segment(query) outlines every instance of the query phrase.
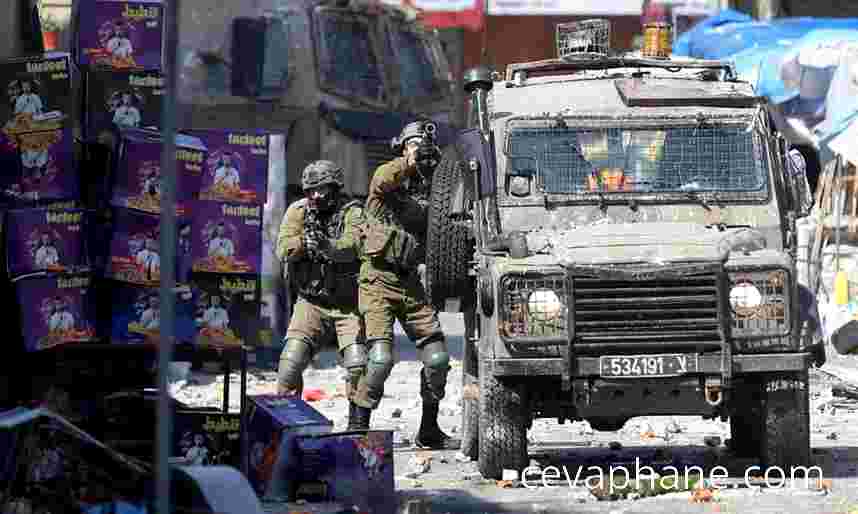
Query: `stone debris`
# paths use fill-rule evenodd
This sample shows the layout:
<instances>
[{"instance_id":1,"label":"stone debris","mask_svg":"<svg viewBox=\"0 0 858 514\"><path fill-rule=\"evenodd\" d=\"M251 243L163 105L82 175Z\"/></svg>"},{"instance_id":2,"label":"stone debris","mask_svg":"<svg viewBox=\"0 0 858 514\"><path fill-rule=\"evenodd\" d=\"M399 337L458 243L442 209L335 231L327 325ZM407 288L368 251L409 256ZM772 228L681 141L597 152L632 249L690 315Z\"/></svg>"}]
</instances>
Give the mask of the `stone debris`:
<instances>
[{"instance_id":1,"label":"stone debris","mask_svg":"<svg viewBox=\"0 0 858 514\"><path fill-rule=\"evenodd\" d=\"M504 469L502 472L502 476L501 480L510 482L518 480L519 476L519 471L512 469Z\"/></svg>"},{"instance_id":2,"label":"stone debris","mask_svg":"<svg viewBox=\"0 0 858 514\"><path fill-rule=\"evenodd\" d=\"M462 463L466 463L471 461L471 460L468 456L461 452L456 452L454 456L455 461Z\"/></svg>"},{"instance_id":3,"label":"stone debris","mask_svg":"<svg viewBox=\"0 0 858 514\"><path fill-rule=\"evenodd\" d=\"M704 438L704 443L706 446L713 447L717 447L721 445L721 438L718 436L707 436L705 437Z\"/></svg>"},{"instance_id":4,"label":"stone debris","mask_svg":"<svg viewBox=\"0 0 858 514\"><path fill-rule=\"evenodd\" d=\"M414 478L430 471L431 469L432 456L429 454L421 453L414 456L410 459L408 465L410 470L404 475L408 478Z\"/></svg>"}]
</instances>

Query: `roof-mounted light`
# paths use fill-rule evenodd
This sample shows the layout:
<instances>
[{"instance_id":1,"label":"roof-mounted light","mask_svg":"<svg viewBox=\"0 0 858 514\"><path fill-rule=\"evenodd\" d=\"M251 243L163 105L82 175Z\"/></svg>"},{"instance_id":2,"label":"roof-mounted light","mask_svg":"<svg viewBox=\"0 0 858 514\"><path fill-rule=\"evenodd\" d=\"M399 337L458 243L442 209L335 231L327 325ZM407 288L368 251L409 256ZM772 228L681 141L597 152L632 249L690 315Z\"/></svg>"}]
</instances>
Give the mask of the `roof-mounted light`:
<instances>
[{"instance_id":1,"label":"roof-mounted light","mask_svg":"<svg viewBox=\"0 0 858 514\"><path fill-rule=\"evenodd\" d=\"M672 25L664 22L647 23L644 27L644 42L641 54L643 57L659 59L670 59L672 48Z\"/></svg>"},{"instance_id":2,"label":"roof-mounted light","mask_svg":"<svg viewBox=\"0 0 858 514\"><path fill-rule=\"evenodd\" d=\"M556 46L558 58L566 60L589 59L607 57L610 52L611 25L609 21L604 19L590 19L580 21L560 24L556 25Z\"/></svg>"}]
</instances>

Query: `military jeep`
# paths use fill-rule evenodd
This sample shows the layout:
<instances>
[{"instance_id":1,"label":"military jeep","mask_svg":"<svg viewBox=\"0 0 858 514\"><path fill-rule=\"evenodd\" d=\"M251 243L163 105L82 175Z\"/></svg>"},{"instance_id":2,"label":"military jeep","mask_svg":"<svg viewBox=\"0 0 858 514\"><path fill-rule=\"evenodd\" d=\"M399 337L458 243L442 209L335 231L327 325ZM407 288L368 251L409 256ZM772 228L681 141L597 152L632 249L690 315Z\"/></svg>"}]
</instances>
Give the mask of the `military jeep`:
<instances>
[{"instance_id":1,"label":"military jeep","mask_svg":"<svg viewBox=\"0 0 858 514\"><path fill-rule=\"evenodd\" d=\"M438 309L465 312L463 451L477 460L484 477L500 478L504 469L522 470L528 465L527 432L534 419L587 420L595 430L616 431L635 416L692 415L731 421L731 449L739 456L758 458L761 465L808 466L809 456L808 368L820 362L818 341L807 328L795 275L795 218L802 216L801 190L782 138L771 127L765 104L748 84L737 81L730 65L721 62L592 55L511 65L503 77L482 68L468 71L465 84L473 105L472 124L448 150L434 176L427 239L427 290Z\"/></svg>"}]
</instances>

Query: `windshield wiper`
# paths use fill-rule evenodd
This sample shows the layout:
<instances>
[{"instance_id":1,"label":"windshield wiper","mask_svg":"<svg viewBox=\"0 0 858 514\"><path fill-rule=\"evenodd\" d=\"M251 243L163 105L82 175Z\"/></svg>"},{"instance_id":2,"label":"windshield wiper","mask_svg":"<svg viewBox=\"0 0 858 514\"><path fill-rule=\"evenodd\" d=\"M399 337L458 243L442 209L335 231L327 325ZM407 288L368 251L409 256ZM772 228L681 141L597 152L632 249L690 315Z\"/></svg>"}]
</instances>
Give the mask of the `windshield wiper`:
<instances>
[{"instance_id":1,"label":"windshield wiper","mask_svg":"<svg viewBox=\"0 0 858 514\"><path fill-rule=\"evenodd\" d=\"M701 205L705 210L710 211L712 207L710 203L705 199L704 193L697 191L687 191L686 194L687 198L695 201ZM710 194L712 199L715 204L719 204L721 203L716 194L718 193L712 192L708 194Z\"/></svg>"}]
</instances>

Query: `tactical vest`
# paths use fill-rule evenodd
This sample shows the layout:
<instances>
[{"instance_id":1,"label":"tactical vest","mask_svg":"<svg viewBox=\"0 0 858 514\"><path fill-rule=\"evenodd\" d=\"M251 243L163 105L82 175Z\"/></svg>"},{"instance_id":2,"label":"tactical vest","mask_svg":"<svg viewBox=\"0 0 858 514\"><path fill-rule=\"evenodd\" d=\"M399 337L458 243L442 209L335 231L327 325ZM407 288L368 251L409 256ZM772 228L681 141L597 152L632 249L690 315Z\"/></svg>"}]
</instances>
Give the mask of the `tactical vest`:
<instances>
[{"instance_id":1,"label":"tactical vest","mask_svg":"<svg viewBox=\"0 0 858 514\"><path fill-rule=\"evenodd\" d=\"M416 269L419 264L425 260L425 242L428 212L427 201L421 201L413 184L409 184L398 193L387 197L389 202L379 217L367 216L364 232L364 240L363 257L377 266L399 272L410 272Z\"/></svg>"},{"instance_id":2,"label":"tactical vest","mask_svg":"<svg viewBox=\"0 0 858 514\"><path fill-rule=\"evenodd\" d=\"M350 305L356 303L357 293L357 278L360 268L360 262L356 255L355 261L348 263L324 262L306 256L290 265L290 275L293 288L300 295L326 305ZM361 208L361 202L353 200L340 205L327 219L322 220L327 237L332 240L337 240L342 236L345 229L345 216L351 208Z\"/></svg>"}]
</instances>

